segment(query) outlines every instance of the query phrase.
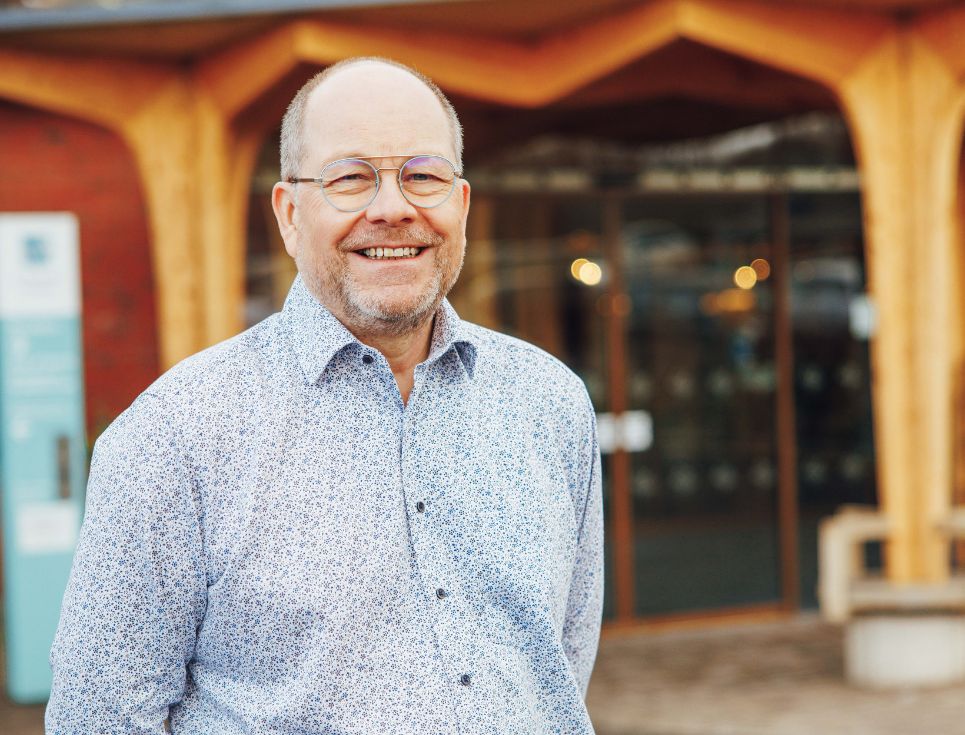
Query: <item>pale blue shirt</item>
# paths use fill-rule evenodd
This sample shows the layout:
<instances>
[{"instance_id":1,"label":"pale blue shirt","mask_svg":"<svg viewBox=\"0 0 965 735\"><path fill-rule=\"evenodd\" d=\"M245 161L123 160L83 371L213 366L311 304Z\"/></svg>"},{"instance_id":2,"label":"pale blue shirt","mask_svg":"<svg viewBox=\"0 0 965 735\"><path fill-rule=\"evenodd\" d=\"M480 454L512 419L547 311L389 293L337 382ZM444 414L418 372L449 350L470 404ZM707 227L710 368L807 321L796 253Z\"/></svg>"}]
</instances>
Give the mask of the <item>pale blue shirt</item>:
<instances>
[{"instance_id":1,"label":"pale blue shirt","mask_svg":"<svg viewBox=\"0 0 965 735\"><path fill-rule=\"evenodd\" d=\"M160 733L166 716L175 735L264 734L373 735L593 733L583 700L599 641L603 577L601 482L594 414L583 384L563 364L529 344L459 320L448 301L436 313L429 358L416 368L410 400L404 405L386 359L360 342L296 280L282 311L236 337L182 362L152 385L97 441L91 468L86 515L51 657L54 679L46 720L48 734Z\"/></svg>"}]
</instances>

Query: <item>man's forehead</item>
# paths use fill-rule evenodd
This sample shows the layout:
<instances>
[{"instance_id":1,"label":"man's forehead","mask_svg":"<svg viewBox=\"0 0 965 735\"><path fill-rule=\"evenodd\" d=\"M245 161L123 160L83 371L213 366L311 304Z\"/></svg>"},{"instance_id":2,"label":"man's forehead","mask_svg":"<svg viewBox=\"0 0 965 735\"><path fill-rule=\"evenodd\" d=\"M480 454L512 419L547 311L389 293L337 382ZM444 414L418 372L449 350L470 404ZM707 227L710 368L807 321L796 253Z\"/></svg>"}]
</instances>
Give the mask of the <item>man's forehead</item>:
<instances>
[{"instance_id":1,"label":"man's forehead","mask_svg":"<svg viewBox=\"0 0 965 735\"><path fill-rule=\"evenodd\" d=\"M405 69L390 63L377 60L368 59L359 61L343 66L330 75L313 91L313 95L328 90L342 93L346 90L356 90L379 85L388 85L393 87L408 86L424 90L431 95L431 90L416 76Z\"/></svg>"},{"instance_id":2,"label":"man's forehead","mask_svg":"<svg viewBox=\"0 0 965 735\"><path fill-rule=\"evenodd\" d=\"M429 153L452 156L452 133L447 114L433 92L420 80L404 70L376 62L361 62L337 73L314 90L308 102L305 134L308 151L320 153L329 160L348 156Z\"/></svg>"}]
</instances>

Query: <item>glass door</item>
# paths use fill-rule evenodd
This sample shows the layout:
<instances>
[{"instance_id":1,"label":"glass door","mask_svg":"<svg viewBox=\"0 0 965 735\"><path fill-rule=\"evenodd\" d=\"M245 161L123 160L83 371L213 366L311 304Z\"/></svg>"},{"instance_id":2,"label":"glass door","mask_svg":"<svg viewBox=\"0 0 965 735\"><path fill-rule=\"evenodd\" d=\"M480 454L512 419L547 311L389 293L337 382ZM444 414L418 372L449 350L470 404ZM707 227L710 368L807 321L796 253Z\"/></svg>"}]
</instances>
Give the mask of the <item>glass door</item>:
<instances>
[{"instance_id":1,"label":"glass door","mask_svg":"<svg viewBox=\"0 0 965 735\"><path fill-rule=\"evenodd\" d=\"M857 195L697 192L661 195L599 190L576 195L475 193L466 266L451 299L464 317L533 342L561 359L584 380L596 407L604 466L604 508L606 516L606 618L619 620L813 604L817 521L841 502L873 501L874 485L866 342L847 328L864 292Z\"/></svg>"},{"instance_id":2,"label":"glass door","mask_svg":"<svg viewBox=\"0 0 965 735\"><path fill-rule=\"evenodd\" d=\"M696 195L692 196L629 198L623 204L617 256L626 300L627 409L654 417L651 445L628 456L632 507L635 615L652 616L778 602L781 597L780 544L778 530L778 460L774 304L770 266L771 218L767 199L761 196Z\"/></svg>"}]
</instances>

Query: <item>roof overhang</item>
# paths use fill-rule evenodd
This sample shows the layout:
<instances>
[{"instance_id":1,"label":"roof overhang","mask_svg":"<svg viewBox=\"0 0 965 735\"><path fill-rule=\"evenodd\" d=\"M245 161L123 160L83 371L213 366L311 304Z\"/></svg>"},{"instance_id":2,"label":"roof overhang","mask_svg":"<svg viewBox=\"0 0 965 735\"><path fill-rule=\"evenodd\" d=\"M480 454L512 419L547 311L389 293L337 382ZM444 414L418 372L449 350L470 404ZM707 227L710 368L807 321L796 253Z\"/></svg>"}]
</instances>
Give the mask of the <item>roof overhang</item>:
<instances>
[{"instance_id":1,"label":"roof overhang","mask_svg":"<svg viewBox=\"0 0 965 735\"><path fill-rule=\"evenodd\" d=\"M194 21L270 15L277 16L310 12L405 5L434 4L453 0L136 0L132 1L110 0L82 0L78 2L36 2L23 5L9 5L0 7L0 32L98 26ZM458 2L467 2L472 0L454 0Z\"/></svg>"}]
</instances>

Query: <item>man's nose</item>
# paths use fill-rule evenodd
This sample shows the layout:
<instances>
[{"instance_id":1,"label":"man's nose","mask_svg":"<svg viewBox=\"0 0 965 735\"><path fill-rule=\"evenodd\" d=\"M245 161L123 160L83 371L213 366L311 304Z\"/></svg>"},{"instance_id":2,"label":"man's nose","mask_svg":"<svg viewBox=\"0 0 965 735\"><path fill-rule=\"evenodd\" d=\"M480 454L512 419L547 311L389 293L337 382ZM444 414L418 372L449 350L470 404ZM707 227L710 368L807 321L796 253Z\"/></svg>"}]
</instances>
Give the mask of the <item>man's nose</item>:
<instances>
[{"instance_id":1,"label":"man's nose","mask_svg":"<svg viewBox=\"0 0 965 735\"><path fill-rule=\"evenodd\" d=\"M380 186L375 198L365 211L366 218L369 222L393 225L409 222L417 217L417 209L404 197L400 188L397 176L392 175L396 170L388 170L383 174L380 170Z\"/></svg>"}]
</instances>

